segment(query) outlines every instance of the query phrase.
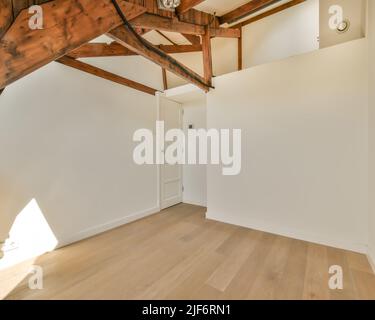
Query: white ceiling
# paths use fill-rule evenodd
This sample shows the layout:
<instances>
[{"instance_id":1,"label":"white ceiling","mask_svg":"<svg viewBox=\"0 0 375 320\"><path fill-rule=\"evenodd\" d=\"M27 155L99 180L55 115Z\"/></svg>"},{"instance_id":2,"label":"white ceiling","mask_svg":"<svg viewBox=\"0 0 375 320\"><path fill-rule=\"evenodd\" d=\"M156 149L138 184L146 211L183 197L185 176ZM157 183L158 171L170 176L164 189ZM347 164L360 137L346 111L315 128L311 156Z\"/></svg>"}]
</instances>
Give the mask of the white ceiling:
<instances>
[{"instance_id":1,"label":"white ceiling","mask_svg":"<svg viewBox=\"0 0 375 320\"><path fill-rule=\"evenodd\" d=\"M220 16L233 10L239 7L244 4L249 2L249 0L206 0L199 5L194 8L202 11L212 14L216 12L216 16Z\"/></svg>"},{"instance_id":2,"label":"white ceiling","mask_svg":"<svg viewBox=\"0 0 375 320\"><path fill-rule=\"evenodd\" d=\"M255 13L252 14L244 17L244 18L234 22L234 24L238 24L239 23L247 20L255 16L257 16L276 7L280 6L286 3L292 1L290 0L279 0L279 1L266 7L265 8L255 12Z\"/></svg>"},{"instance_id":3,"label":"white ceiling","mask_svg":"<svg viewBox=\"0 0 375 320\"><path fill-rule=\"evenodd\" d=\"M206 98L206 95L204 91L195 86L191 84L186 84L188 85L185 85L174 88L169 89L164 92L166 98L182 104L193 101L200 101L204 102Z\"/></svg>"}]
</instances>

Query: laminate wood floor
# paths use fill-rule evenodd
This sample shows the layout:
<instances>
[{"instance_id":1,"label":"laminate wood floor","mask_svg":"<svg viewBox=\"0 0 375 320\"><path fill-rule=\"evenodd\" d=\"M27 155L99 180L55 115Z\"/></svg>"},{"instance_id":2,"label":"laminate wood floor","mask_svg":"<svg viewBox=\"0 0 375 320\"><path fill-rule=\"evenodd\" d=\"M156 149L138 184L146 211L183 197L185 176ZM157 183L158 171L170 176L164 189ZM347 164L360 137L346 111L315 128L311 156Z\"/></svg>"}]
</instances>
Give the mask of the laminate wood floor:
<instances>
[{"instance_id":1,"label":"laminate wood floor","mask_svg":"<svg viewBox=\"0 0 375 320\"><path fill-rule=\"evenodd\" d=\"M364 255L216 222L204 219L205 208L185 204L181 204L150 217L121 227L55 251L0 272L0 298L11 299L375 299L375 277L367 260ZM44 272L44 290L29 290L27 274L31 265L40 265ZM343 268L344 282L344 290L330 290L328 285L329 269L331 265L339 265Z\"/></svg>"}]
</instances>

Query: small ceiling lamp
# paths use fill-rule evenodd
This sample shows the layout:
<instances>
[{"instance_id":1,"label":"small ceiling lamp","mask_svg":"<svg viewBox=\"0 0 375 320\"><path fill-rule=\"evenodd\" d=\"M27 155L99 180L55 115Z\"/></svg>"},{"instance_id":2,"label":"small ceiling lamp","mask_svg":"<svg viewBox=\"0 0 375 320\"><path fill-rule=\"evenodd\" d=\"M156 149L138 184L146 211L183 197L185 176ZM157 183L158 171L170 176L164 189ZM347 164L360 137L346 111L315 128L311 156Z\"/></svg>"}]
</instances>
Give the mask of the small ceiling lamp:
<instances>
[{"instance_id":1,"label":"small ceiling lamp","mask_svg":"<svg viewBox=\"0 0 375 320\"><path fill-rule=\"evenodd\" d=\"M158 0L158 5L159 9L173 11L181 4L181 0Z\"/></svg>"},{"instance_id":2,"label":"small ceiling lamp","mask_svg":"<svg viewBox=\"0 0 375 320\"><path fill-rule=\"evenodd\" d=\"M349 30L350 26L350 21L346 19L344 20L340 23L338 25L336 29L337 32L341 34L347 32Z\"/></svg>"}]
</instances>

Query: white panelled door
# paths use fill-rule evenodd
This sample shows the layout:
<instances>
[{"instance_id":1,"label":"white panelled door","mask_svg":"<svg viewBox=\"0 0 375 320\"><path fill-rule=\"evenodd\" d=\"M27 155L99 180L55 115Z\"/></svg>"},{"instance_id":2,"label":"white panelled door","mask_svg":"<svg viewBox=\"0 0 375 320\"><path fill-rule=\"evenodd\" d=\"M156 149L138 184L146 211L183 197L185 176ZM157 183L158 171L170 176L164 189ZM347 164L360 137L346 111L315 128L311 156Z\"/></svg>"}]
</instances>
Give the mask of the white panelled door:
<instances>
[{"instance_id":1,"label":"white panelled door","mask_svg":"<svg viewBox=\"0 0 375 320\"><path fill-rule=\"evenodd\" d=\"M161 209L167 208L182 202L182 194L183 190L182 177L182 165L177 164L175 165L163 164L160 169L160 192L161 200L160 198ZM182 129L182 107L180 104L160 96L159 104L160 108L160 121L164 121L165 133L171 129ZM165 142L163 153L163 155L167 147L174 142Z\"/></svg>"}]
</instances>

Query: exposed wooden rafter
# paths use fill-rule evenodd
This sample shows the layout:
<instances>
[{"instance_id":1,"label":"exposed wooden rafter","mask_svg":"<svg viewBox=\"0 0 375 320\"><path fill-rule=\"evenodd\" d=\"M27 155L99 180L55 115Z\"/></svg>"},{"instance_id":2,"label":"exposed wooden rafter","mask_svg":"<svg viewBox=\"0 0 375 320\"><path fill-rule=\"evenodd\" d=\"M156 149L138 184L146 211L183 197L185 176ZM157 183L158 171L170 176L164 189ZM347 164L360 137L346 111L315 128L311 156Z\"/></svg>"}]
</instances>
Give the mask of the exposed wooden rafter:
<instances>
[{"instance_id":1,"label":"exposed wooden rafter","mask_svg":"<svg viewBox=\"0 0 375 320\"><path fill-rule=\"evenodd\" d=\"M242 27L241 30L241 36L238 40L238 70L242 70L243 68L243 44L242 31Z\"/></svg>"},{"instance_id":2,"label":"exposed wooden rafter","mask_svg":"<svg viewBox=\"0 0 375 320\"><path fill-rule=\"evenodd\" d=\"M188 11L194 7L198 5L204 1L206 0L182 0L180 5L176 10L177 14L179 15L184 13Z\"/></svg>"},{"instance_id":3,"label":"exposed wooden rafter","mask_svg":"<svg viewBox=\"0 0 375 320\"><path fill-rule=\"evenodd\" d=\"M132 20L131 25L136 28L144 28L157 30L162 31L176 32L178 33L194 35L205 35L205 26L180 21L173 19L168 18L146 13ZM217 37L239 38L240 34L239 30L232 29L226 28L219 28L211 27L211 34Z\"/></svg>"},{"instance_id":4,"label":"exposed wooden rafter","mask_svg":"<svg viewBox=\"0 0 375 320\"><path fill-rule=\"evenodd\" d=\"M204 34L204 27L202 26L184 22L182 22L168 18L146 13L140 16L132 21L132 26L136 28L144 28L157 30L162 31L178 32L181 33L196 35Z\"/></svg>"},{"instance_id":5,"label":"exposed wooden rafter","mask_svg":"<svg viewBox=\"0 0 375 320\"><path fill-rule=\"evenodd\" d=\"M69 52L68 56L74 58L81 58L102 57L125 56L132 56L136 55L134 52L115 42L109 44L105 43L88 43L70 52Z\"/></svg>"},{"instance_id":6,"label":"exposed wooden rafter","mask_svg":"<svg viewBox=\"0 0 375 320\"><path fill-rule=\"evenodd\" d=\"M0 65L0 89L46 64L63 56L78 47L107 32L123 23L112 4L110 0L55 0L41 5L43 9L44 17L44 29L32 30L28 27L29 17L27 10L21 11L12 25L0 41L0 55L2 62ZM145 12L145 8L125 1L120 1L120 5L129 20L134 18Z\"/></svg>"},{"instance_id":7,"label":"exposed wooden rafter","mask_svg":"<svg viewBox=\"0 0 375 320\"><path fill-rule=\"evenodd\" d=\"M226 14L221 17L219 17L220 24L229 23L229 24L254 13L271 5L280 1L282 0L253 0L249 2Z\"/></svg>"},{"instance_id":8,"label":"exposed wooden rafter","mask_svg":"<svg viewBox=\"0 0 375 320\"><path fill-rule=\"evenodd\" d=\"M202 44L201 43L201 38L198 36L186 34L182 34L182 36L186 38L191 44L196 45Z\"/></svg>"},{"instance_id":9,"label":"exposed wooden rafter","mask_svg":"<svg viewBox=\"0 0 375 320\"><path fill-rule=\"evenodd\" d=\"M186 67L180 64L178 61L164 53L164 52L144 39L140 40L127 26L120 26L113 30L108 33L109 36L122 45L142 56L160 65L160 66L173 73L196 85L205 91L209 90L210 86L202 77L193 71Z\"/></svg>"},{"instance_id":10,"label":"exposed wooden rafter","mask_svg":"<svg viewBox=\"0 0 375 320\"><path fill-rule=\"evenodd\" d=\"M204 12L193 9L191 9L181 14L179 14L178 19L184 22L200 25L205 25L209 24L212 20L212 15ZM132 3L136 5L143 6L148 13L156 15L173 19L176 18L176 14L174 12L163 10L158 8L157 0L125 0L129 3ZM49 2L54 0L12 0L13 4L14 17L16 17L20 11L34 4L38 4L39 5L43 3ZM215 26L219 26L217 17L215 20ZM120 2L124 0L118 0Z\"/></svg>"},{"instance_id":11,"label":"exposed wooden rafter","mask_svg":"<svg viewBox=\"0 0 375 320\"><path fill-rule=\"evenodd\" d=\"M160 46L156 46L164 52L170 54L184 53L193 52L198 52L202 51L202 45L158 45Z\"/></svg>"},{"instance_id":12,"label":"exposed wooden rafter","mask_svg":"<svg viewBox=\"0 0 375 320\"><path fill-rule=\"evenodd\" d=\"M219 18L192 8L205 0L183 0L176 13L159 9L156 0L119 0L115 3L111 0L0 0L0 55L2 62L0 66L0 90L9 84L48 63L65 56L61 61L93 74L104 73L105 77L118 80L124 84L130 80L122 78L76 60L76 58L91 57L121 56L140 55L160 65L163 71L163 80L166 84L166 70L172 72L206 91L211 87L212 77L212 57L211 38L216 37L238 38L238 69L242 69L242 27L248 24L301 3L306 0L293 0L228 28L222 28L219 24L232 23L267 7L281 0L253 0ZM204 60L204 77L199 75L167 54L202 51ZM44 28L40 30L31 30L28 26L30 15L26 7L33 4L42 5L44 17ZM173 45L155 46L140 36L155 29ZM163 33L165 31L181 33L192 45L177 45ZM109 44L88 42L103 34L107 34L117 42Z\"/></svg>"},{"instance_id":13,"label":"exposed wooden rafter","mask_svg":"<svg viewBox=\"0 0 375 320\"><path fill-rule=\"evenodd\" d=\"M178 19L179 21L198 25L205 26L212 23L215 27L219 26L219 21L217 17L213 17L212 15L205 12L193 9L190 9L185 12L178 14ZM147 8L147 12L155 15L172 19L176 19L176 13L169 11L163 10L158 8L157 0L127 0L130 2L137 4L143 4Z\"/></svg>"},{"instance_id":14,"label":"exposed wooden rafter","mask_svg":"<svg viewBox=\"0 0 375 320\"><path fill-rule=\"evenodd\" d=\"M55 61L70 67L77 69L82 71L117 83L134 89L139 91L153 95L157 92L157 90L136 82L117 75L104 70L74 59L66 56Z\"/></svg>"},{"instance_id":15,"label":"exposed wooden rafter","mask_svg":"<svg viewBox=\"0 0 375 320\"><path fill-rule=\"evenodd\" d=\"M140 35L144 35L153 30L150 29L138 28L135 28L136 32Z\"/></svg>"},{"instance_id":16,"label":"exposed wooden rafter","mask_svg":"<svg viewBox=\"0 0 375 320\"><path fill-rule=\"evenodd\" d=\"M272 9L260 14L253 17L245 21L235 25L231 27L237 29L238 29L255 22L265 18L274 14L278 13L294 6L302 3L306 1L307 0L292 0L288 2Z\"/></svg>"},{"instance_id":17,"label":"exposed wooden rafter","mask_svg":"<svg viewBox=\"0 0 375 320\"><path fill-rule=\"evenodd\" d=\"M70 57L77 58L100 57L123 56L133 56L138 54L134 52L116 42L113 42L109 44L103 43L88 43L72 51L68 54ZM197 52L202 51L202 45L161 45L157 47L166 53L171 54L178 53Z\"/></svg>"},{"instance_id":18,"label":"exposed wooden rafter","mask_svg":"<svg viewBox=\"0 0 375 320\"><path fill-rule=\"evenodd\" d=\"M202 45L203 59L204 73L204 77L205 81L211 85L212 85L212 78L213 74L212 65L212 54L211 43L210 28L206 26L206 31L203 37L202 38Z\"/></svg>"},{"instance_id":19,"label":"exposed wooden rafter","mask_svg":"<svg viewBox=\"0 0 375 320\"><path fill-rule=\"evenodd\" d=\"M211 37L233 38L240 38L241 34L241 31L238 29L240 28L210 28L210 33Z\"/></svg>"},{"instance_id":20,"label":"exposed wooden rafter","mask_svg":"<svg viewBox=\"0 0 375 320\"><path fill-rule=\"evenodd\" d=\"M163 83L163 87L165 91L166 89L167 91L168 87L167 72L165 68L162 68L162 73Z\"/></svg>"},{"instance_id":21,"label":"exposed wooden rafter","mask_svg":"<svg viewBox=\"0 0 375 320\"><path fill-rule=\"evenodd\" d=\"M220 23L218 17L212 15L195 9L191 9L188 11L178 16L179 20L184 22L191 23L203 26L212 25L210 26L219 27ZM175 14L172 14L172 18L175 18Z\"/></svg>"},{"instance_id":22,"label":"exposed wooden rafter","mask_svg":"<svg viewBox=\"0 0 375 320\"><path fill-rule=\"evenodd\" d=\"M1 39L3 35L7 30L11 24L13 20L13 15L12 0L0 0L0 39Z\"/></svg>"},{"instance_id":23,"label":"exposed wooden rafter","mask_svg":"<svg viewBox=\"0 0 375 320\"><path fill-rule=\"evenodd\" d=\"M155 31L159 34L159 35L170 43L174 45L179 45L176 43L170 38L162 32L158 30Z\"/></svg>"},{"instance_id":24,"label":"exposed wooden rafter","mask_svg":"<svg viewBox=\"0 0 375 320\"><path fill-rule=\"evenodd\" d=\"M47 2L51 1L53 0L12 0L13 8L13 14L14 20L22 10L31 6L32 5L40 5Z\"/></svg>"}]
</instances>

